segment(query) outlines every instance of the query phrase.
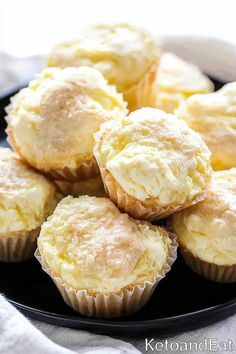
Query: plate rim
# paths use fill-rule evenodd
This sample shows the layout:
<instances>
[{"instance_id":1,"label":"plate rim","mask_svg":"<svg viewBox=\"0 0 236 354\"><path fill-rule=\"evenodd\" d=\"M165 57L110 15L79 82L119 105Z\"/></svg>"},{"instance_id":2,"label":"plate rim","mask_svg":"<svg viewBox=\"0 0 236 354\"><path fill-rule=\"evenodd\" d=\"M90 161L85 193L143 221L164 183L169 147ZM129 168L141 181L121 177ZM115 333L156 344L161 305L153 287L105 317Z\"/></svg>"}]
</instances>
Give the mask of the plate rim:
<instances>
[{"instance_id":1,"label":"plate rim","mask_svg":"<svg viewBox=\"0 0 236 354\"><path fill-rule=\"evenodd\" d=\"M236 312L236 296L235 299L213 306L207 307L207 308L183 314L168 317L137 321L133 320L129 321L125 320L124 321L113 319L103 319L80 317L82 318L73 317L73 318L67 315L63 315L34 308L20 303L14 300L8 299L8 301L16 307L28 313L38 314L45 318L59 319L65 321L71 321L76 322L79 324L95 324L100 326L121 327L123 328L125 326L140 327L150 325L154 325L158 323L171 322L194 318L198 316L202 316L213 313L220 312L225 309L235 308L235 314Z\"/></svg>"}]
</instances>

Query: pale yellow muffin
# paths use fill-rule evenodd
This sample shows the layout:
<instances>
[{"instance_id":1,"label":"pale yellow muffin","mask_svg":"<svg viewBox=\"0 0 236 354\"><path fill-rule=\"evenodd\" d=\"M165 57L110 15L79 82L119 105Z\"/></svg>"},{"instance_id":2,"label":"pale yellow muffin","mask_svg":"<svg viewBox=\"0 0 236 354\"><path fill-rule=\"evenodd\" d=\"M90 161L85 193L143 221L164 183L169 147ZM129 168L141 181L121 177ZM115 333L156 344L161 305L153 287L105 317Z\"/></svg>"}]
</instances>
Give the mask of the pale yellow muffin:
<instances>
[{"instance_id":1,"label":"pale yellow muffin","mask_svg":"<svg viewBox=\"0 0 236 354\"><path fill-rule=\"evenodd\" d=\"M0 260L13 261L24 259L31 255L35 249L36 242L36 237L38 236L40 227L47 217L55 208L60 196L54 184L50 182L44 177L35 172L19 159L17 155L8 148L0 148L0 240ZM16 248L18 241L18 251Z\"/></svg>"},{"instance_id":2,"label":"pale yellow muffin","mask_svg":"<svg viewBox=\"0 0 236 354\"><path fill-rule=\"evenodd\" d=\"M236 82L225 85L222 89L221 89L216 92L208 94L196 95L191 96L186 102L183 102L175 112L178 117L186 121L189 126L196 131L199 132L211 151L212 155L212 163L213 169L217 170L228 169L236 166L236 156L235 152L236 140Z\"/></svg>"},{"instance_id":3,"label":"pale yellow muffin","mask_svg":"<svg viewBox=\"0 0 236 354\"><path fill-rule=\"evenodd\" d=\"M155 102L154 106L172 114L179 104L193 94L202 93L207 93L213 91L214 87L213 83L203 74L197 66L182 59L171 53L166 52L161 57L157 72L156 85Z\"/></svg>"},{"instance_id":4,"label":"pale yellow muffin","mask_svg":"<svg viewBox=\"0 0 236 354\"><path fill-rule=\"evenodd\" d=\"M230 274L229 280L236 281L236 168L228 170L214 172L208 194L206 199L191 207L174 214L172 218L172 226L174 231L177 235L183 254L191 255L192 257L196 258L196 262L206 262L197 270L202 274L214 280L225 281L225 276ZM210 264L216 270L211 274L206 271ZM199 270L205 270L205 273Z\"/></svg>"},{"instance_id":5,"label":"pale yellow muffin","mask_svg":"<svg viewBox=\"0 0 236 354\"><path fill-rule=\"evenodd\" d=\"M125 98L129 104L129 108L133 110L141 105L149 105L152 94L152 86L154 81L156 68L159 60L160 52L156 42L149 33L134 26L123 23L119 23L111 25L107 24L95 25L79 33L75 37L56 45L52 50L48 58L47 65L61 67L86 65L94 67L101 72L110 84L115 84L119 92L123 92Z\"/></svg>"},{"instance_id":6,"label":"pale yellow muffin","mask_svg":"<svg viewBox=\"0 0 236 354\"><path fill-rule=\"evenodd\" d=\"M93 134L98 130L101 123L108 120L117 118L126 112L126 105L123 100L122 95L117 93L115 87L109 86L100 72L92 68L85 67L77 68L47 68L37 75L35 80L31 81L28 87L20 91L14 98L11 105L8 109L8 117L7 115L9 141L14 148L29 164L41 171L49 174L56 178L74 181L94 176L99 172L93 156L93 149L94 143Z\"/></svg>"},{"instance_id":7,"label":"pale yellow muffin","mask_svg":"<svg viewBox=\"0 0 236 354\"><path fill-rule=\"evenodd\" d=\"M160 227L129 218L128 214L122 214L110 199L85 196L77 198L67 197L60 202L51 217L43 224L38 241L39 251L46 261L53 274L60 277L66 285L77 290L86 289L91 293L97 292L102 293L118 292L123 288L132 285L141 284L147 279L151 280L165 265L168 253L168 244L169 240L167 232Z\"/></svg>"},{"instance_id":8,"label":"pale yellow muffin","mask_svg":"<svg viewBox=\"0 0 236 354\"><path fill-rule=\"evenodd\" d=\"M60 181L56 180L54 181L62 193L66 196L70 195L76 197L83 195L86 195L99 197L103 197L106 195L103 184L100 174L96 175L97 176L82 181L76 182Z\"/></svg>"},{"instance_id":9,"label":"pale yellow muffin","mask_svg":"<svg viewBox=\"0 0 236 354\"><path fill-rule=\"evenodd\" d=\"M99 132L95 134L96 144L94 153L101 171L104 183L112 200L124 211L134 217L143 219L152 220L166 216L177 210L184 208L204 198L211 175L210 158L210 152L200 136L188 127L186 123L178 119L173 115L157 109L149 108L142 108L115 122L103 124Z\"/></svg>"},{"instance_id":10,"label":"pale yellow muffin","mask_svg":"<svg viewBox=\"0 0 236 354\"><path fill-rule=\"evenodd\" d=\"M54 212L43 225L38 240L38 248L42 259L42 263L48 267L48 272L55 279L61 279L58 283L69 289L74 289L74 297L78 291L84 291L83 296L95 297L99 295L113 296L109 299L113 302L112 307L121 306L120 304L114 304L114 294L125 296L124 290L131 291L137 286L144 287L146 281L152 282L154 287L155 280L168 267L171 246L172 242L164 228L130 218L127 214L122 214L110 199L85 196L77 198L67 197L60 202ZM76 298L69 304L75 308L79 305L83 308L82 304L77 304ZM148 297L148 289L146 289L148 299L151 295L151 292ZM128 307L127 303L121 307ZM136 297L137 303L140 298ZM67 290L63 289L62 294ZM112 308L109 313L112 315Z\"/></svg>"}]
</instances>

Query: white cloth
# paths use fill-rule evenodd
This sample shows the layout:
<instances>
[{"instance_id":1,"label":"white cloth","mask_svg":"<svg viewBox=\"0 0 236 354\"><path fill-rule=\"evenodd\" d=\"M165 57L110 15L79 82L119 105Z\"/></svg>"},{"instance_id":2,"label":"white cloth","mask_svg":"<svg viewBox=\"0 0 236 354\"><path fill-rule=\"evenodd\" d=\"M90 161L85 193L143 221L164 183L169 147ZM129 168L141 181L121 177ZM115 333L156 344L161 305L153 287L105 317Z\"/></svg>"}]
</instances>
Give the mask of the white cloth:
<instances>
[{"instance_id":1,"label":"white cloth","mask_svg":"<svg viewBox=\"0 0 236 354\"><path fill-rule=\"evenodd\" d=\"M33 325L0 296L0 354L26 354L24 353L45 354L90 353L98 354L139 353L128 341L142 352L152 353L152 350L146 351L144 339L135 339L129 340L125 338L126 342L108 337L85 332L73 329L59 327L36 321L32 321ZM199 65L203 71L223 81L232 81L236 80L236 48L231 44L212 38L186 37L166 37L162 38L164 49L173 52L178 55ZM18 59L11 57L5 53L0 53L0 95L10 90L16 86L27 82L43 66L44 60L41 56L22 59ZM199 342L207 338L218 338L219 341L226 341L230 339L235 342L233 349L236 350L236 315L233 316L208 327L168 337L168 341L180 342L189 340ZM165 339L161 339L157 336L150 336L161 342L165 342ZM174 352L181 353L179 350ZM167 353L171 351L164 351Z\"/></svg>"},{"instance_id":2,"label":"white cloth","mask_svg":"<svg viewBox=\"0 0 236 354\"><path fill-rule=\"evenodd\" d=\"M31 325L27 319L22 315L12 306L0 295L0 354L20 354L24 353L45 354L43 353L52 354L60 353L65 354L71 354L72 352L57 345L53 343L39 331L35 327Z\"/></svg>"},{"instance_id":3,"label":"white cloth","mask_svg":"<svg viewBox=\"0 0 236 354\"><path fill-rule=\"evenodd\" d=\"M0 354L7 354L71 354L75 353L98 354L136 354L141 353L131 345L131 344L105 336L97 335L75 330L48 325L44 323L35 322L37 328L38 327L46 334L44 335L37 329L18 311L11 305L0 294ZM62 345L61 347L47 338L50 337L56 342ZM65 346L71 349L71 350L64 348Z\"/></svg>"}]
</instances>

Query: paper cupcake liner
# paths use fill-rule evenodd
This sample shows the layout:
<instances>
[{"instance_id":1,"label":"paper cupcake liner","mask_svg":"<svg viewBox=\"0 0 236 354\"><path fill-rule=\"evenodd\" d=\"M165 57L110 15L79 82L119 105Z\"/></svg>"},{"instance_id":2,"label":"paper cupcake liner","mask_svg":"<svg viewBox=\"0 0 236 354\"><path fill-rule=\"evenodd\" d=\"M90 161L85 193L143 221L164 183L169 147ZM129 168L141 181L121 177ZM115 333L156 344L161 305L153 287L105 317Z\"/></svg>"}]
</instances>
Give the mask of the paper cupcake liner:
<instances>
[{"instance_id":1,"label":"paper cupcake liner","mask_svg":"<svg viewBox=\"0 0 236 354\"><path fill-rule=\"evenodd\" d=\"M230 265L219 265L201 260L200 258L196 257L189 251L185 249L180 247L180 250L183 257L186 263L194 272L207 279L210 280L217 282L224 283L231 283L236 282L236 264Z\"/></svg>"},{"instance_id":2,"label":"paper cupcake liner","mask_svg":"<svg viewBox=\"0 0 236 354\"><path fill-rule=\"evenodd\" d=\"M183 204L173 204L169 206L165 207L155 207L153 201L142 202L131 196L126 193L119 185L115 180L109 171L102 167L101 166L100 170L104 185L104 186L112 201L117 205L119 209L136 219L144 220L149 221L153 221L164 218L178 211L189 207L197 203L202 200L206 197L206 191L200 194L190 201Z\"/></svg>"},{"instance_id":3,"label":"paper cupcake liner","mask_svg":"<svg viewBox=\"0 0 236 354\"><path fill-rule=\"evenodd\" d=\"M30 231L16 232L7 233L9 234L0 235L0 261L5 262L18 262L26 260L33 257L35 251L37 246L37 238L41 229L39 228Z\"/></svg>"},{"instance_id":4,"label":"paper cupcake liner","mask_svg":"<svg viewBox=\"0 0 236 354\"><path fill-rule=\"evenodd\" d=\"M151 66L151 67L142 80L139 81L139 82L123 92L124 98L127 103L128 101L128 107L130 112L131 112L139 108L147 106L152 106L154 102L155 92L155 86L157 71L158 64L156 63Z\"/></svg>"},{"instance_id":5,"label":"paper cupcake liner","mask_svg":"<svg viewBox=\"0 0 236 354\"><path fill-rule=\"evenodd\" d=\"M65 167L61 169L55 169L47 170L46 174L50 177L57 180L63 180L73 182L85 180L89 178L93 177L99 174L99 169L96 161L94 157L91 160L81 163L79 167L73 169L71 168Z\"/></svg>"},{"instance_id":6,"label":"paper cupcake liner","mask_svg":"<svg viewBox=\"0 0 236 354\"><path fill-rule=\"evenodd\" d=\"M125 288L118 293L102 294L95 293L91 295L85 290L81 290L77 291L66 286L59 277L54 276L51 272L46 262L37 248L35 256L42 266L42 269L51 277L61 294L66 304L87 317L91 317L110 318L124 316L128 315L137 311L147 303L160 280L165 277L166 273L169 271L177 256L177 242L174 234L168 233L171 240L169 248L169 252L165 266L160 274L152 280L147 280L141 285L136 285Z\"/></svg>"},{"instance_id":7,"label":"paper cupcake liner","mask_svg":"<svg viewBox=\"0 0 236 354\"><path fill-rule=\"evenodd\" d=\"M64 196L72 195L73 197L77 197L82 195L86 195L100 197L105 197L106 195L103 184L100 174L95 177L82 181L73 182L63 181L54 180L54 182L62 193L64 194Z\"/></svg>"}]
</instances>

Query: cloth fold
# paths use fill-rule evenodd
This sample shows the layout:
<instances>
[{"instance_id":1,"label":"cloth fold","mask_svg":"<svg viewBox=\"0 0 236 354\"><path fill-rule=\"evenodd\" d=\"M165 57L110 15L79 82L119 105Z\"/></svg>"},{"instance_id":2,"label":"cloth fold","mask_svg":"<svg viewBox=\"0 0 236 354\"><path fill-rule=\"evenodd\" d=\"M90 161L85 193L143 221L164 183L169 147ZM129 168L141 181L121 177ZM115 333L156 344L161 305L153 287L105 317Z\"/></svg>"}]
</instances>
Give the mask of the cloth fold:
<instances>
[{"instance_id":1,"label":"cloth fold","mask_svg":"<svg viewBox=\"0 0 236 354\"><path fill-rule=\"evenodd\" d=\"M8 302L0 294L0 354L20 354L24 353L45 354L43 353L52 354L60 353L63 354L72 354L73 352L64 348L60 347L52 342L33 326L30 323L27 319Z\"/></svg>"},{"instance_id":2,"label":"cloth fold","mask_svg":"<svg viewBox=\"0 0 236 354\"><path fill-rule=\"evenodd\" d=\"M34 326L2 296L0 294L0 354L23 354L27 353L40 354L71 354L75 353L84 354L136 354L141 353L130 344L122 341L105 336L92 334L85 332L50 325L43 323L35 322L39 328L42 327L43 331L46 335L42 333ZM56 344L46 337L51 335L54 334L54 340L58 342L63 342L63 346ZM64 346L69 346L72 350L64 348Z\"/></svg>"}]
</instances>

